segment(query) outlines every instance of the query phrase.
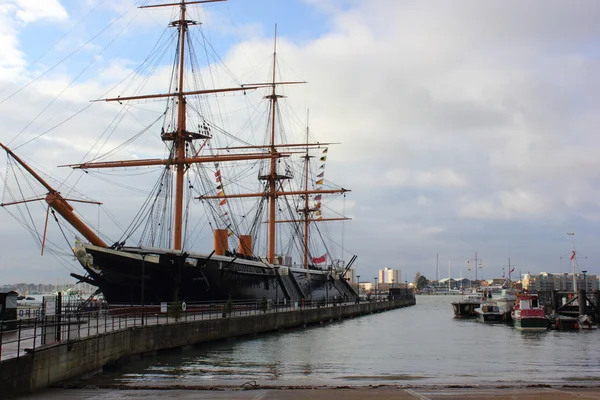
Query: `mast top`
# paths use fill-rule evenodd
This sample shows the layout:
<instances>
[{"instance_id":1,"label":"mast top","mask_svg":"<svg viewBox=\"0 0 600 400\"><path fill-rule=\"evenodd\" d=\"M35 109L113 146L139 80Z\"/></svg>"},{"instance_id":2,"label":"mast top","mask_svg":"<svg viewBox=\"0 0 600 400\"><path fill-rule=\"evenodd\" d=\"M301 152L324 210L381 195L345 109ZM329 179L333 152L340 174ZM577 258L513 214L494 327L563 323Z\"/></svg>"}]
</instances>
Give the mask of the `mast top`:
<instances>
[{"instance_id":1,"label":"mast top","mask_svg":"<svg viewBox=\"0 0 600 400\"><path fill-rule=\"evenodd\" d=\"M172 6L180 6L185 7L186 5L197 4L209 3L218 2L223 2L228 0L198 0L194 1L182 1L175 3L169 3L143 6L137 7L141 9L146 8L154 8Z\"/></svg>"}]
</instances>

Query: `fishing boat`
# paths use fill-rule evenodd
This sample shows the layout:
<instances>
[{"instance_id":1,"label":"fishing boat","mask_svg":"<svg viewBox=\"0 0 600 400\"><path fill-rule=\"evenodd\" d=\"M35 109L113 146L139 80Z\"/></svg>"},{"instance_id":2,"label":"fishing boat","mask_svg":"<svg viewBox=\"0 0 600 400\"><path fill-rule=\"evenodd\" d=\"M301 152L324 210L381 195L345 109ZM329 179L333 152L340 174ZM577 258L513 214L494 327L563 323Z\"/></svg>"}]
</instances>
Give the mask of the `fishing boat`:
<instances>
[{"instance_id":1,"label":"fishing boat","mask_svg":"<svg viewBox=\"0 0 600 400\"><path fill-rule=\"evenodd\" d=\"M481 304L487 300L482 293L475 292L471 293L465 294L461 300L452 303L455 318L476 318L477 314L475 310L480 307Z\"/></svg>"},{"instance_id":2,"label":"fishing boat","mask_svg":"<svg viewBox=\"0 0 600 400\"><path fill-rule=\"evenodd\" d=\"M518 294L513 311L511 312L512 318L515 328L519 330L536 331L543 331L548 329L550 322L541 305L537 294L527 293L529 294Z\"/></svg>"},{"instance_id":3,"label":"fishing boat","mask_svg":"<svg viewBox=\"0 0 600 400\"><path fill-rule=\"evenodd\" d=\"M496 302L488 301L482 303L479 307L474 310L477 316L477 320L481 322L490 323L498 323L503 322L504 318L504 310L499 307Z\"/></svg>"},{"instance_id":4,"label":"fishing boat","mask_svg":"<svg viewBox=\"0 0 600 400\"><path fill-rule=\"evenodd\" d=\"M15 162L40 183L45 193L44 199L59 223L68 222L78 233L72 251L84 272L70 274L80 281L96 286L110 305L142 305L173 301L198 302L222 300L261 299L295 302L325 301L331 299L355 301L358 296L345 277L356 256L347 261L319 239L328 237L324 230L327 222L348 220L325 201L333 196L341 204L349 190L324 179L328 149L334 144L315 141L307 126L298 136L303 140L288 141L280 109L284 96L279 90L306 82L278 80L277 69L277 40L275 35L272 65L268 81L221 88L205 88L201 77L195 55L214 52L204 42L208 37L189 33L200 24L191 18L190 8L222 0L206 0L147 5L139 8L178 7L178 17L167 25L177 32L173 36L174 53L169 82L165 82L166 92L159 94L143 94L143 85L133 89L126 84L118 95L95 100L127 109L129 103L165 101L162 116L143 130L155 138L157 153L167 155L162 158L110 159L141 133L135 132L121 144L89 161L65 165L88 176L108 170L155 168L160 173L147 198L120 238L107 238L75 213L72 199L62 194L5 144L0 145ZM229 96L244 95L254 91L264 91L264 132L243 137L224 128L222 113L210 111ZM200 229L211 230L212 250L195 250L192 244L199 239L193 234ZM204 209L203 217L195 217L195 207ZM257 144L249 140L258 136L265 138ZM194 48L196 41L205 47L200 52ZM27 203L15 200L2 206Z\"/></svg>"}]
</instances>

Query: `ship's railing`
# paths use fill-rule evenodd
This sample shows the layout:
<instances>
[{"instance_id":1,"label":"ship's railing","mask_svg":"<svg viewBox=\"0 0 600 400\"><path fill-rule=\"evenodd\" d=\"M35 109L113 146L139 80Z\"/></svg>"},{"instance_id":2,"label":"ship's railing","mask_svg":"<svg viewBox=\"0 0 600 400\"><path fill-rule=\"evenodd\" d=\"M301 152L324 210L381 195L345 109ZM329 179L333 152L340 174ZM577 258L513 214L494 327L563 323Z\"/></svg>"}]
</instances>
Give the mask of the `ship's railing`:
<instances>
[{"instance_id":1,"label":"ship's railing","mask_svg":"<svg viewBox=\"0 0 600 400\"><path fill-rule=\"evenodd\" d=\"M333 307L341 305L354 304L355 302L344 302L340 297L326 300L304 301L295 302L283 301L277 302L265 299L258 300L186 303L181 301L169 303L119 307L99 307L95 310L77 311L68 310L56 315L45 315L32 318L24 318L12 320L0 320L0 359L19 357L27 353L32 353L42 346L67 342L84 337L135 327L234 317L326 307Z\"/></svg>"}]
</instances>

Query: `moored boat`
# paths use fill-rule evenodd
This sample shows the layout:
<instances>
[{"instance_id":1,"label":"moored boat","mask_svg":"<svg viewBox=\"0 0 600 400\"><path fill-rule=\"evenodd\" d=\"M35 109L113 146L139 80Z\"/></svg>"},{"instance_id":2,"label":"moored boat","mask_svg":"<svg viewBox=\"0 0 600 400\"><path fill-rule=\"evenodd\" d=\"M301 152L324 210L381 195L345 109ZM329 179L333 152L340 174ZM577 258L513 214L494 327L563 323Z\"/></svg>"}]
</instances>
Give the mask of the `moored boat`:
<instances>
[{"instance_id":1,"label":"moored boat","mask_svg":"<svg viewBox=\"0 0 600 400\"><path fill-rule=\"evenodd\" d=\"M498 323L503 322L504 318L504 310L498 307L498 305L494 302L488 302L481 303L480 307L476 308L475 311L478 321L489 323Z\"/></svg>"},{"instance_id":2,"label":"moored boat","mask_svg":"<svg viewBox=\"0 0 600 400\"><path fill-rule=\"evenodd\" d=\"M527 293L529 294L518 294L516 299L514 308L511 313L514 325L515 328L519 330L536 331L543 331L548 329L550 322L541 305L537 294Z\"/></svg>"},{"instance_id":3,"label":"moored boat","mask_svg":"<svg viewBox=\"0 0 600 400\"><path fill-rule=\"evenodd\" d=\"M467 294L460 300L452 303L455 318L473 318L477 317L475 310L480 307L481 304L486 301L486 300L481 293L470 293L472 294Z\"/></svg>"}]
</instances>

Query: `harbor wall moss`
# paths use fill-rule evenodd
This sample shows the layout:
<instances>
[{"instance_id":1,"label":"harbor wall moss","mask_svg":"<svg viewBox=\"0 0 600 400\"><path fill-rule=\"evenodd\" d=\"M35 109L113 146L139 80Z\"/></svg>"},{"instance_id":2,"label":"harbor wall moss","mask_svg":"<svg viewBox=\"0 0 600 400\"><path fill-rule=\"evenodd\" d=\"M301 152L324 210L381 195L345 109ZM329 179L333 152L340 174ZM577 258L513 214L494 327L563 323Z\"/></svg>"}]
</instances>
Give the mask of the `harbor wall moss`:
<instances>
[{"instance_id":1,"label":"harbor wall moss","mask_svg":"<svg viewBox=\"0 0 600 400\"><path fill-rule=\"evenodd\" d=\"M160 325L149 325L108 332L39 348L34 352L17 358L7 359L0 362L0 398L9 398L48 387L64 380L99 370L106 365L127 361L130 357L165 349L192 345L200 343L308 325L414 305L415 298L405 298L391 301L355 304L235 317L196 321L190 321Z\"/></svg>"}]
</instances>

